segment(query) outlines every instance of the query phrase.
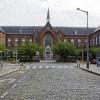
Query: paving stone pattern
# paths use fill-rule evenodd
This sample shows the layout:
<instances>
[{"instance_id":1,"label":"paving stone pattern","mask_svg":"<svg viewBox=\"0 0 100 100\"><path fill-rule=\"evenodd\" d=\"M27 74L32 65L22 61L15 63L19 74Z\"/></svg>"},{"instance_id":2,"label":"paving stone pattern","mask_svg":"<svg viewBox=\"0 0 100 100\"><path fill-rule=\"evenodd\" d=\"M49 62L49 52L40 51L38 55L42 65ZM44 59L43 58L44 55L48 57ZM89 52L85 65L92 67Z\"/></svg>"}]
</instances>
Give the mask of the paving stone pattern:
<instances>
[{"instance_id":1,"label":"paving stone pattern","mask_svg":"<svg viewBox=\"0 0 100 100\"><path fill-rule=\"evenodd\" d=\"M15 87L9 89L8 94L1 100L100 100L100 77L96 75L90 73L77 68L72 68L71 64L70 66L69 64L67 68L35 68L37 69L32 68L32 64L31 66L26 73L20 73L23 74L23 77L19 79L16 83ZM62 64L61 66L63 66Z\"/></svg>"}]
</instances>

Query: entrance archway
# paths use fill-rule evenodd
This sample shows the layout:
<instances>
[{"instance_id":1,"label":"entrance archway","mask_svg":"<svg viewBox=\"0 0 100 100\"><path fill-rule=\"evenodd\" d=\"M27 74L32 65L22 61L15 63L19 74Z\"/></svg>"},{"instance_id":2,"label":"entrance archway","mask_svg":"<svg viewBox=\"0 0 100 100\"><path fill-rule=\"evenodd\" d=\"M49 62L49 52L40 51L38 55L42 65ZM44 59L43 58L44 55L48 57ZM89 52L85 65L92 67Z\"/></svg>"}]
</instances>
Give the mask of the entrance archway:
<instances>
[{"instance_id":1,"label":"entrance archway","mask_svg":"<svg viewBox=\"0 0 100 100\"><path fill-rule=\"evenodd\" d=\"M51 49L49 45L48 44L43 55L44 56L44 60L53 60L53 54Z\"/></svg>"}]
</instances>

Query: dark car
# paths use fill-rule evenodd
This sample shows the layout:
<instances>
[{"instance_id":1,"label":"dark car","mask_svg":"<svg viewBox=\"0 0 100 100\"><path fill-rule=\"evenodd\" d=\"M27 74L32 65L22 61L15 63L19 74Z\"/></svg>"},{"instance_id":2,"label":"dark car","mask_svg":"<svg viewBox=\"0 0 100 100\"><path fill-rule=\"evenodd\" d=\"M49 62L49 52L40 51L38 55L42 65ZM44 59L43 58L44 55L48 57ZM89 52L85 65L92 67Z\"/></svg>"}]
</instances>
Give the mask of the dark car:
<instances>
[{"instance_id":1,"label":"dark car","mask_svg":"<svg viewBox=\"0 0 100 100\"><path fill-rule=\"evenodd\" d=\"M100 67L100 59L98 59L97 63L97 67Z\"/></svg>"},{"instance_id":2,"label":"dark car","mask_svg":"<svg viewBox=\"0 0 100 100\"><path fill-rule=\"evenodd\" d=\"M91 64L96 64L96 59L92 59L91 62Z\"/></svg>"}]
</instances>

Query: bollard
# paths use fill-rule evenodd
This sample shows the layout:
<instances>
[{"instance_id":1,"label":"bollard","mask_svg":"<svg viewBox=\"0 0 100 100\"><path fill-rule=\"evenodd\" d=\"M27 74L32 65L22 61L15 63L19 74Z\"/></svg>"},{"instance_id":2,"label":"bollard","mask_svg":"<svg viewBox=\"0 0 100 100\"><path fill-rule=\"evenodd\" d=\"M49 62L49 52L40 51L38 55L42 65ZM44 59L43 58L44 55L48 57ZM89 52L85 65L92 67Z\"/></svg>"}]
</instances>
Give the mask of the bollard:
<instances>
[{"instance_id":1,"label":"bollard","mask_svg":"<svg viewBox=\"0 0 100 100\"><path fill-rule=\"evenodd\" d=\"M80 67L80 61L77 61L77 67Z\"/></svg>"},{"instance_id":2,"label":"bollard","mask_svg":"<svg viewBox=\"0 0 100 100\"><path fill-rule=\"evenodd\" d=\"M79 66L80 68L80 64L79 62Z\"/></svg>"}]
</instances>

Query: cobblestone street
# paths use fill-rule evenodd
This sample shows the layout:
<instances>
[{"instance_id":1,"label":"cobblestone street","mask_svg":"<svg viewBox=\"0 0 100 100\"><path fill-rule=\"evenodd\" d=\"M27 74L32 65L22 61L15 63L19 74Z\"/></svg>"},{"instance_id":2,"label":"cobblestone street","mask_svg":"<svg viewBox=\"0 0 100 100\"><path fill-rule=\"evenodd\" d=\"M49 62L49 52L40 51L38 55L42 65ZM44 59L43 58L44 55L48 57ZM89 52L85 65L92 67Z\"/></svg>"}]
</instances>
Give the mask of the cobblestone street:
<instances>
[{"instance_id":1,"label":"cobblestone street","mask_svg":"<svg viewBox=\"0 0 100 100\"><path fill-rule=\"evenodd\" d=\"M100 100L100 77L91 73L84 71L75 67L74 68L74 64L66 63L36 63L38 64L35 63L31 64L30 64L23 68L15 72L8 75L4 76L0 78L0 100Z\"/></svg>"}]
</instances>

